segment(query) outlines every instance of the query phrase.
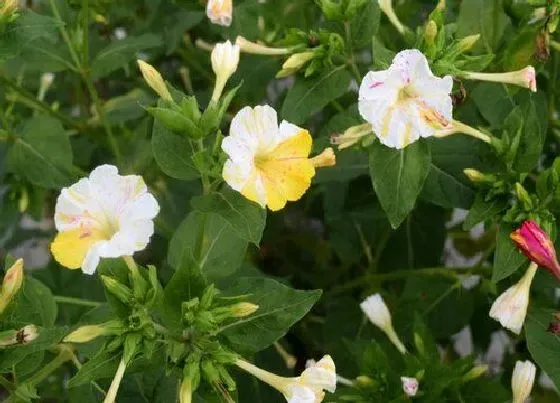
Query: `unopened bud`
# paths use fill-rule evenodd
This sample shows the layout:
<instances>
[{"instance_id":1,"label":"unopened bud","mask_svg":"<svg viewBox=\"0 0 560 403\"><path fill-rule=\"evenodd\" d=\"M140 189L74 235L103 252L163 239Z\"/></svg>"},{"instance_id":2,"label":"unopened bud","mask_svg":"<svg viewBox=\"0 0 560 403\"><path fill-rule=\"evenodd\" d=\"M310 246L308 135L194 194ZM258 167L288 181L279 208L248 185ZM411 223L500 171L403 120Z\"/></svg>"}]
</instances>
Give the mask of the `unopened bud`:
<instances>
[{"instance_id":1,"label":"unopened bud","mask_svg":"<svg viewBox=\"0 0 560 403\"><path fill-rule=\"evenodd\" d=\"M2 313L7 306L21 287L23 282L24 275L23 266L24 268L24 263L23 259L19 259L7 270L3 280L2 287L0 293L0 313Z\"/></svg>"},{"instance_id":2,"label":"unopened bud","mask_svg":"<svg viewBox=\"0 0 560 403\"><path fill-rule=\"evenodd\" d=\"M258 305L247 302L241 302L230 306L230 311L232 316L235 317L240 318L248 316L252 314L258 310L259 306Z\"/></svg>"},{"instance_id":3,"label":"unopened bud","mask_svg":"<svg viewBox=\"0 0 560 403\"><path fill-rule=\"evenodd\" d=\"M530 89L533 92L537 92L536 75L535 69L530 65L525 68L514 72L498 73L463 72L460 74L467 79L510 84Z\"/></svg>"},{"instance_id":4,"label":"unopened bud","mask_svg":"<svg viewBox=\"0 0 560 403\"><path fill-rule=\"evenodd\" d=\"M477 170L472 168L467 168L463 170L463 172L468 178L471 182L476 183L490 183L495 182L496 178L494 175L484 174Z\"/></svg>"},{"instance_id":5,"label":"unopened bud","mask_svg":"<svg viewBox=\"0 0 560 403\"><path fill-rule=\"evenodd\" d=\"M258 43L252 42L241 36L236 37L236 43L239 47L241 52L253 54L270 55L285 55L289 53L291 49L285 48L272 48Z\"/></svg>"},{"instance_id":6,"label":"unopened bud","mask_svg":"<svg viewBox=\"0 0 560 403\"><path fill-rule=\"evenodd\" d=\"M315 168L328 167L334 166L336 163L336 157L332 148L328 147L320 154L310 159L310 161Z\"/></svg>"},{"instance_id":7,"label":"unopened bud","mask_svg":"<svg viewBox=\"0 0 560 403\"><path fill-rule=\"evenodd\" d=\"M438 31L438 27L434 20L430 20L427 24L424 33L424 39L427 44L433 44L437 35Z\"/></svg>"},{"instance_id":8,"label":"unopened bud","mask_svg":"<svg viewBox=\"0 0 560 403\"><path fill-rule=\"evenodd\" d=\"M485 364L481 364L483 365L478 365L474 367L468 372L463 376L463 382L468 382L476 379L480 377L488 371L489 366Z\"/></svg>"},{"instance_id":9,"label":"unopened bud","mask_svg":"<svg viewBox=\"0 0 560 403\"><path fill-rule=\"evenodd\" d=\"M473 34L475 35L471 35L467 36L460 40L460 41L457 45L457 50L462 53L462 52L466 52L470 50L477 42L480 39L481 35L479 34Z\"/></svg>"},{"instance_id":10,"label":"unopened bud","mask_svg":"<svg viewBox=\"0 0 560 403\"><path fill-rule=\"evenodd\" d=\"M367 388L373 386L375 383L375 381L369 377L367 376L363 376L363 375L357 377L354 382L358 387Z\"/></svg>"},{"instance_id":11,"label":"unopened bud","mask_svg":"<svg viewBox=\"0 0 560 403\"><path fill-rule=\"evenodd\" d=\"M309 61L313 59L315 52L313 51L306 51L291 55L284 63L282 66L282 70L275 76L278 78L283 78L293 74L298 71Z\"/></svg>"},{"instance_id":12,"label":"unopened bud","mask_svg":"<svg viewBox=\"0 0 560 403\"><path fill-rule=\"evenodd\" d=\"M0 332L0 347L6 346L13 345L17 343L17 337L18 331L14 330L8 330L6 331Z\"/></svg>"},{"instance_id":13,"label":"unopened bud","mask_svg":"<svg viewBox=\"0 0 560 403\"><path fill-rule=\"evenodd\" d=\"M104 285L108 292L112 294L116 297L122 302L129 305L133 299L133 294L130 288L122 284L114 278L103 275L101 275L101 279Z\"/></svg>"},{"instance_id":14,"label":"unopened bud","mask_svg":"<svg viewBox=\"0 0 560 403\"><path fill-rule=\"evenodd\" d=\"M233 9L232 0L209 0L207 4L206 12L208 17L213 24L229 27L232 22L232 17Z\"/></svg>"},{"instance_id":15,"label":"unopened bud","mask_svg":"<svg viewBox=\"0 0 560 403\"><path fill-rule=\"evenodd\" d=\"M42 74L40 80L40 85L37 97L38 100L43 101L46 94L50 88L53 82L54 82L55 74L48 72Z\"/></svg>"},{"instance_id":16,"label":"unopened bud","mask_svg":"<svg viewBox=\"0 0 560 403\"><path fill-rule=\"evenodd\" d=\"M63 339L64 342L71 343L86 343L91 341L98 337L109 334L113 333L120 327L120 323L117 321L112 321L101 324L95 325L85 325L80 327L69 334Z\"/></svg>"},{"instance_id":17,"label":"unopened bud","mask_svg":"<svg viewBox=\"0 0 560 403\"><path fill-rule=\"evenodd\" d=\"M212 100L215 104L219 99L227 82L237 69L239 63L240 53L240 49L238 45L232 44L229 40L225 42L216 44L213 49L211 55L211 62L213 70L216 75L216 83L212 96Z\"/></svg>"},{"instance_id":18,"label":"unopened bud","mask_svg":"<svg viewBox=\"0 0 560 403\"><path fill-rule=\"evenodd\" d=\"M350 127L344 133L340 135L335 135L331 136L331 144L338 145L338 149L341 150L349 147L355 144L359 141L364 137L369 135L373 135L372 126L368 123L364 124Z\"/></svg>"},{"instance_id":19,"label":"unopened bud","mask_svg":"<svg viewBox=\"0 0 560 403\"><path fill-rule=\"evenodd\" d=\"M163 99L172 102L173 100L171 95L160 73L151 65L147 63L142 60L137 60L137 63L140 69L144 79L149 86Z\"/></svg>"},{"instance_id":20,"label":"unopened bud","mask_svg":"<svg viewBox=\"0 0 560 403\"><path fill-rule=\"evenodd\" d=\"M528 208L532 207L533 204L530 196L526 189L519 183L516 183L515 187L517 196L519 200L520 201Z\"/></svg>"}]
</instances>

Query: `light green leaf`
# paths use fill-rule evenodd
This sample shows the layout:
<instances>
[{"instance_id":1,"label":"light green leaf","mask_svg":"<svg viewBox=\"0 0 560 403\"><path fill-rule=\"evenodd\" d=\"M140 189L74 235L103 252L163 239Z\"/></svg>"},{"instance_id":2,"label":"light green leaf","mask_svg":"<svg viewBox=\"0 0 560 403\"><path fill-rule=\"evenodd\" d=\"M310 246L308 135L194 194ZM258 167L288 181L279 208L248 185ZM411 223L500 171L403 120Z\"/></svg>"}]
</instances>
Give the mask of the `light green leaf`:
<instances>
[{"instance_id":1,"label":"light green leaf","mask_svg":"<svg viewBox=\"0 0 560 403\"><path fill-rule=\"evenodd\" d=\"M431 160L430 151L426 142L418 141L400 150L387 147L377 142L372 145L369 160L370 174L375 191L383 208L387 214L392 227L397 228L413 208L420 193L429 172Z\"/></svg>"},{"instance_id":2,"label":"light green leaf","mask_svg":"<svg viewBox=\"0 0 560 403\"><path fill-rule=\"evenodd\" d=\"M298 76L294 85L288 92L283 104L282 111L283 118L294 124L303 124L314 113L321 109L330 102L343 95L348 89L352 78L349 72L345 71L345 66L339 66L329 71L322 75L312 79L306 79L301 76Z\"/></svg>"},{"instance_id":3,"label":"light green leaf","mask_svg":"<svg viewBox=\"0 0 560 403\"><path fill-rule=\"evenodd\" d=\"M521 115L523 118L523 126L522 135L516 157L513 166L518 172L530 172L537 164L541 156L546 137L548 122L548 106L546 97L543 93L532 94L526 91L519 97L515 100L519 102Z\"/></svg>"},{"instance_id":4,"label":"light green leaf","mask_svg":"<svg viewBox=\"0 0 560 403\"><path fill-rule=\"evenodd\" d=\"M120 40L116 40L100 51L95 57L92 62L91 69L93 79L99 79L108 75L112 72L126 65L135 58L138 52L157 47L162 46L163 42L159 36L152 34L146 34L136 37L130 37Z\"/></svg>"},{"instance_id":5,"label":"light green leaf","mask_svg":"<svg viewBox=\"0 0 560 403\"><path fill-rule=\"evenodd\" d=\"M507 200L501 199L494 199L490 202L484 201L484 195L478 194L475 199L463 224L464 230L469 230L479 223L488 220L493 219L500 213L507 208Z\"/></svg>"},{"instance_id":6,"label":"light green leaf","mask_svg":"<svg viewBox=\"0 0 560 403\"><path fill-rule=\"evenodd\" d=\"M366 47L371 43L372 39L377 33L379 26L381 12L377 0L369 0L366 6L362 7L350 23L351 35L351 43L354 48L359 49Z\"/></svg>"},{"instance_id":7,"label":"light green leaf","mask_svg":"<svg viewBox=\"0 0 560 403\"><path fill-rule=\"evenodd\" d=\"M223 217L217 214L208 214L192 211L180 225L174 234L170 242L167 261L176 270L192 270L210 280L225 277L232 274L241 264L245 255L247 244Z\"/></svg>"},{"instance_id":8,"label":"light green leaf","mask_svg":"<svg viewBox=\"0 0 560 403\"><path fill-rule=\"evenodd\" d=\"M295 290L279 283L275 280L264 278L241 278L229 288L223 291L224 295L231 296L248 295L245 301L258 305L259 309L253 314L222 327L221 335L226 336L235 351L256 352L265 348L283 336L291 326L302 318L320 298L321 290L305 291Z\"/></svg>"},{"instance_id":9,"label":"light green leaf","mask_svg":"<svg viewBox=\"0 0 560 403\"><path fill-rule=\"evenodd\" d=\"M513 241L511 240L510 235L514 228L512 225L505 223L501 223L496 238L496 250L494 255L494 259L492 273L492 281L495 283L510 276L514 273L528 261L526 257L517 249Z\"/></svg>"},{"instance_id":10,"label":"light green leaf","mask_svg":"<svg viewBox=\"0 0 560 403\"><path fill-rule=\"evenodd\" d=\"M214 213L218 215L230 224L234 231L243 239L258 245L261 239L266 222L266 210L262 208L257 204L248 200L239 193L226 186L221 192L213 192L209 194L193 198L191 201L194 210L204 213Z\"/></svg>"},{"instance_id":11,"label":"light green leaf","mask_svg":"<svg viewBox=\"0 0 560 403\"><path fill-rule=\"evenodd\" d=\"M114 376L120 360L121 356L112 352L102 351L84 364L82 366L76 374L76 375L69 380L68 387L73 388L97 379L110 378Z\"/></svg>"},{"instance_id":12,"label":"light green leaf","mask_svg":"<svg viewBox=\"0 0 560 403\"><path fill-rule=\"evenodd\" d=\"M60 188L71 183L75 178L72 162L72 150L69 139L59 121L45 116L40 116L27 121L22 130L16 138L15 143L8 153L8 165L14 171L36 185L49 188Z\"/></svg>"},{"instance_id":13,"label":"light green leaf","mask_svg":"<svg viewBox=\"0 0 560 403\"><path fill-rule=\"evenodd\" d=\"M152 147L155 160L165 174L177 179L186 180L192 180L199 177L199 173L196 169L192 160L193 149L189 141L173 133L164 127L158 120L154 120L152 135Z\"/></svg>"}]
</instances>

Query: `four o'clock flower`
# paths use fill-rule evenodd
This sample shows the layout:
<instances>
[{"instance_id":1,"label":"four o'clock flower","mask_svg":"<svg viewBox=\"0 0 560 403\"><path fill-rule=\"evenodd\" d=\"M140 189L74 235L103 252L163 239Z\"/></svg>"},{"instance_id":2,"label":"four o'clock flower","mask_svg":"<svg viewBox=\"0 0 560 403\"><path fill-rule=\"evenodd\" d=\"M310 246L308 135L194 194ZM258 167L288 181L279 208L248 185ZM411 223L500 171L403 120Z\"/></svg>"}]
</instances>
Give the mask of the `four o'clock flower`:
<instances>
[{"instance_id":1,"label":"four o'clock flower","mask_svg":"<svg viewBox=\"0 0 560 403\"><path fill-rule=\"evenodd\" d=\"M12 300L21 287L23 282L24 277L24 273L23 268L24 264L23 259L18 259L5 273L0 291L0 315Z\"/></svg>"},{"instance_id":2,"label":"four o'clock flower","mask_svg":"<svg viewBox=\"0 0 560 403\"><path fill-rule=\"evenodd\" d=\"M522 253L535 263L549 270L551 274L560 279L560 265L557 259L556 253L553 242L545 231L534 221L529 220L523 222L520 228L513 232L510 236Z\"/></svg>"},{"instance_id":3,"label":"four o'clock flower","mask_svg":"<svg viewBox=\"0 0 560 403\"><path fill-rule=\"evenodd\" d=\"M290 378L282 377L261 369L246 361L242 360L237 360L236 365L247 372L281 392L289 403L318 403L323 401L325 394L325 390L333 393L336 388L336 370L335 365L332 359L329 355L325 355L322 359L306 368L299 377L294 377Z\"/></svg>"},{"instance_id":4,"label":"four o'clock flower","mask_svg":"<svg viewBox=\"0 0 560 403\"><path fill-rule=\"evenodd\" d=\"M512 376L511 383L513 395L513 403L524 403L531 393L536 373L536 368L534 364L528 360L524 362L517 360Z\"/></svg>"},{"instance_id":5,"label":"four o'clock flower","mask_svg":"<svg viewBox=\"0 0 560 403\"><path fill-rule=\"evenodd\" d=\"M508 289L496 299L491 308L489 315L494 319L500 322L502 326L506 327L514 333L519 334L524 323L529 302L529 293L531 284L538 267L536 263L531 263L526 273L519 281L519 282Z\"/></svg>"},{"instance_id":6,"label":"four o'clock flower","mask_svg":"<svg viewBox=\"0 0 560 403\"><path fill-rule=\"evenodd\" d=\"M535 69L531 66L528 66L523 69L514 72L498 73L467 72L461 72L460 75L466 79L503 83L515 85L529 89L533 92L537 92L536 75Z\"/></svg>"},{"instance_id":7,"label":"four o'clock flower","mask_svg":"<svg viewBox=\"0 0 560 403\"><path fill-rule=\"evenodd\" d=\"M435 135L437 131L448 127L452 119L452 100L450 94L454 83L450 75L442 78L434 76L429 67L426 57L418 49L400 51L395 57L389 69L382 71L370 71L362 81L359 92L359 110L362 117L371 124L376 135L384 145L395 148L403 148L422 137L429 137Z\"/></svg>"},{"instance_id":8,"label":"four o'clock flower","mask_svg":"<svg viewBox=\"0 0 560 403\"><path fill-rule=\"evenodd\" d=\"M285 121L278 125L277 112L269 106L258 106L254 108L245 107L234 117L231 123L229 136L224 139L221 147L228 157L223 169L223 178L230 186L248 199L274 211L282 209L288 201L295 201L301 198L309 187L317 167L334 165L335 157L332 149L327 149L321 154L313 158L308 158L311 151L312 139L308 131Z\"/></svg>"},{"instance_id":9,"label":"four o'clock flower","mask_svg":"<svg viewBox=\"0 0 560 403\"><path fill-rule=\"evenodd\" d=\"M360 305L361 308L371 322L382 330L402 354L406 353L406 349L404 345L400 340L396 332L393 327L392 322L391 315L386 304L380 294L376 294L370 296L363 301Z\"/></svg>"},{"instance_id":10,"label":"four o'clock flower","mask_svg":"<svg viewBox=\"0 0 560 403\"><path fill-rule=\"evenodd\" d=\"M212 97L212 102L217 102L221 95L226 84L229 79L237 69L239 61L240 50L238 45L234 45L229 40L225 42L216 44L213 49L211 55L211 61L213 70L216 75L216 82Z\"/></svg>"},{"instance_id":11,"label":"four o'clock flower","mask_svg":"<svg viewBox=\"0 0 560 403\"><path fill-rule=\"evenodd\" d=\"M230 26L232 21L232 15L233 9L232 0L208 0L206 11L208 17L213 24L225 26Z\"/></svg>"},{"instance_id":12,"label":"four o'clock flower","mask_svg":"<svg viewBox=\"0 0 560 403\"><path fill-rule=\"evenodd\" d=\"M141 60L137 60L137 63L145 81L162 99L169 101L173 101L172 97L160 73L151 65Z\"/></svg>"},{"instance_id":13,"label":"four o'clock flower","mask_svg":"<svg viewBox=\"0 0 560 403\"><path fill-rule=\"evenodd\" d=\"M61 265L71 269L81 268L85 274L94 274L101 257L113 258L130 256L146 247L154 231L153 221L159 210L158 202L147 190L146 185L141 177L136 175L120 176L115 166L103 165L94 169L87 178L83 178L73 185L63 189L56 203L54 220L58 233L51 245L51 251L54 257Z\"/></svg>"},{"instance_id":14,"label":"four o'clock flower","mask_svg":"<svg viewBox=\"0 0 560 403\"><path fill-rule=\"evenodd\" d=\"M403 389L403 390L407 396L412 397L416 396L419 387L419 383L417 379L412 377L400 377L401 381Z\"/></svg>"}]
</instances>

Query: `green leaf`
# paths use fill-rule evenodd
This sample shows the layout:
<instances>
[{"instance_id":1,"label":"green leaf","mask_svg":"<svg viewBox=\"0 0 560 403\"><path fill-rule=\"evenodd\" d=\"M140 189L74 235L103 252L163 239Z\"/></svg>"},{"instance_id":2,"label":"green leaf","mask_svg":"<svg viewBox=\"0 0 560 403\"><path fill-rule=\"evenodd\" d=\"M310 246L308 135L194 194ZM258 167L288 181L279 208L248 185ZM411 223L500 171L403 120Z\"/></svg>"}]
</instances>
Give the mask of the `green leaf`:
<instances>
[{"instance_id":1,"label":"green leaf","mask_svg":"<svg viewBox=\"0 0 560 403\"><path fill-rule=\"evenodd\" d=\"M370 174L375 191L383 208L387 214L392 227L397 228L413 208L420 193L429 172L431 159L429 147L426 142L418 141L400 150L387 147L377 142L372 145L369 160Z\"/></svg>"},{"instance_id":2,"label":"green leaf","mask_svg":"<svg viewBox=\"0 0 560 403\"><path fill-rule=\"evenodd\" d=\"M194 270L194 273L199 273L209 280L225 277L232 274L241 264L244 258L247 244L224 218L217 214L209 214L197 212L191 212L180 225L174 234L170 242L167 259L169 264L177 271L186 270Z\"/></svg>"},{"instance_id":3,"label":"green leaf","mask_svg":"<svg viewBox=\"0 0 560 403\"><path fill-rule=\"evenodd\" d=\"M507 87L503 84L482 82L477 84L471 92L471 96L480 113L491 126L497 128L502 127L503 123L515 106L515 102L507 91Z\"/></svg>"},{"instance_id":4,"label":"green leaf","mask_svg":"<svg viewBox=\"0 0 560 403\"><path fill-rule=\"evenodd\" d=\"M496 238L496 250L494 256L492 275L492 281L496 283L508 277L514 273L528 261L526 257L517 249L510 237L511 232L513 232L514 228L511 224L505 223L501 223Z\"/></svg>"},{"instance_id":5,"label":"green leaf","mask_svg":"<svg viewBox=\"0 0 560 403\"><path fill-rule=\"evenodd\" d=\"M70 69L75 69L74 65L67 47L57 43L53 43L47 40L41 39L33 42L26 46L21 56L21 57L25 62L27 69L43 72L47 71L52 73L64 71Z\"/></svg>"},{"instance_id":6,"label":"green leaf","mask_svg":"<svg viewBox=\"0 0 560 403\"><path fill-rule=\"evenodd\" d=\"M27 121L19 134L15 139L15 143L8 153L7 162L9 166L13 171L26 178L35 185L50 188L58 189L71 183L75 178L72 162L73 157L70 142L68 137L59 121L46 116L40 116Z\"/></svg>"},{"instance_id":7,"label":"green leaf","mask_svg":"<svg viewBox=\"0 0 560 403\"><path fill-rule=\"evenodd\" d=\"M209 194L192 198L191 202L193 209L202 213L215 213L228 222L238 235L243 239L258 245L261 239L266 222L266 210L262 208L257 204L248 200L239 193L226 186L221 192L212 192Z\"/></svg>"},{"instance_id":8,"label":"green leaf","mask_svg":"<svg viewBox=\"0 0 560 403\"><path fill-rule=\"evenodd\" d=\"M554 318L555 311L550 309L536 309L529 312L528 318L525 324L525 332L528 350L538 365L551 379L558 389L560 387L560 336L547 332L547 328Z\"/></svg>"},{"instance_id":9,"label":"green leaf","mask_svg":"<svg viewBox=\"0 0 560 403\"><path fill-rule=\"evenodd\" d=\"M371 43L372 39L377 33L379 26L381 12L377 0L369 0L366 6L360 9L358 13L354 17L350 23L351 35L351 43L353 48L360 49L366 47Z\"/></svg>"},{"instance_id":10,"label":"green leaf","mask_svg":"<svg viewBox=\"0 0 560 403\"><path fill-rule=\"evenodd\" d=\"M267 347L286 334L290 327L304 316L320 298L321 290L305 291L295 290L279 283L275 280L264 278L240 278L229 288L223 291L224 295L230 296L249 295L243 300L258 305L259 309L253 314L222 327L220 334L227 338L235 351L257 352Z\"/></svg>"},{"instance_id":11,"label":"green leaf","mask_svg":"<svg viewBox=\"0 0 560 403\"><path fill-rule=\"evenodd\" d=\"M478 194L475 199L463 224L463 228L466 230L470 230L479 223L484 221L493 219L500 213L506 209L508 204L507 200L499 198L488 201L487 202L482 194Z\"/></svg>"},{"instance_id":12,"label":"green leaf","mask_svg":"<svg viewBox=\"0 0 560 403\"><path fill-rule=\"evenodd\" d=\"M92 78L97 80L106 76L118 69L126 65L136 57L137 53L143 51L163 45L163 41L159 36L152 34L145 34L137 37L130 37L120 40L116 40L100 51L94 58L91 66Z\"/></svg>"},{"instance_id":13,"label":"green leaf","mask_svg":"<svg viewBox=\"0 0 560 403\"><path fill-rule=\"evenodd\" d=\"M352 78L349 72L345 70L345 66L339 66L318 77L307 80L299 75L294 85L288 92L283 104L282 111L283 118L294 124L303 124L314 113L321 109L330 102L343 95L348 89Z\"/></svg>"},{"instance_id":14,"label":"green leaf","mask_svg":"<svg viewBox=\"0 0 560 403\"><path fill-rule=\"evenodd\" d=\"M54 325L57 314L57 306L50 289L39 281L27 275L24 279L22 287L8 306L2 317L3 323L14 328L19 328L28 324L34 324L38 326L50 327Z\"/></svg>"},{"instance_id":15,"label":"green leaf","mask_svg":"<svg viewBox=\"0 0 560 403\"><path fill-rule=\"evenodd\" d=\"M523 128L522 135L516 157L513 166L518 172L529 172L538 164L542 152L546 137L548 121L548 104L545 95L540 93L534 94L525 91L521 97L516 97L516 101L519 101L521 116L523 116Z\"/></svg>"},{"instance_id":16,"label":"green leaf","mask_svg":"<svg viewBox=\"0 0 560 403\"><path fill-rule=\"evenodd\" d=\"M473 49L478 50L482 50L490 53L498 47L502 39L506 29L511 24L510 19L503 11L502 0L471 0L461 3L457 24L457 37L460 38L473 34L481 34L481 38Z\"/></svg>"},{"instance_id":17,"label":"green leaf","mask_svg":"<svg viewBox=\"0 0 560 403\"><path fill-rule=\"evenodd\" d=\"M170 54L178 48L181 42L182 38L186 31L199 24L203 19L205 15L204 12L179 10L179 11L172 13L166 18L164 30L164 34L166 50L166 54Z\"/></svg>"},{"instance_id":18,"label":"green leaf","mask_svg":"<svg viewBox=\"0 0 560 403\"><path fill-rule=\"evenodd\" d=\"M193 149L189 141L173 133L167 129L156 119L154 122L152 134L152 147L155 160L164 173L174 178L184 180L192 180L199 177L199 173L195 167L192 159Z\"/></svg>"},{"instance_id":19,"label":"green leaf","mask_svg":"<svg viewBox=\"0 0 560 403\"><path fill-rule=\"evenodd\" d=\"M113 352L101 351L84 364L82 366L76 374L76 375L69 380L68 385L69 388L73 388L97 379L112 378L116 372L121 356Z\"/></svg>"}]
</instances>

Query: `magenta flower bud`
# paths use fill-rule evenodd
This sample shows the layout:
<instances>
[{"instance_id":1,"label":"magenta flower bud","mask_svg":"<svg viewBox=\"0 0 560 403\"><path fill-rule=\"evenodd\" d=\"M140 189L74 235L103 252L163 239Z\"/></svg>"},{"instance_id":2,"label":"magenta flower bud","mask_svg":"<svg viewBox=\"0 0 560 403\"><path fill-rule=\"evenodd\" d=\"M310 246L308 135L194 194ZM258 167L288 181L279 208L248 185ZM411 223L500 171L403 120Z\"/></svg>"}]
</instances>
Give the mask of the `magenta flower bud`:
<instances>
[{"instance_id":1,"label":"magenta flower bud","mask_svg":"<svg viewBox=\"0 0 560 403\"><path fill-rule=\"evenodd\" d=\"M546 232L533 221L528 220L523 222L520 228L513 232L510 236L522 253L535 263L547 269L560 280L560 265L558 262L555 249L552 241Z\"/></svg>"}]
</instances>

